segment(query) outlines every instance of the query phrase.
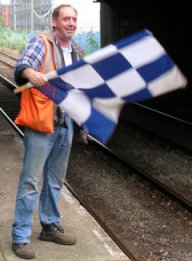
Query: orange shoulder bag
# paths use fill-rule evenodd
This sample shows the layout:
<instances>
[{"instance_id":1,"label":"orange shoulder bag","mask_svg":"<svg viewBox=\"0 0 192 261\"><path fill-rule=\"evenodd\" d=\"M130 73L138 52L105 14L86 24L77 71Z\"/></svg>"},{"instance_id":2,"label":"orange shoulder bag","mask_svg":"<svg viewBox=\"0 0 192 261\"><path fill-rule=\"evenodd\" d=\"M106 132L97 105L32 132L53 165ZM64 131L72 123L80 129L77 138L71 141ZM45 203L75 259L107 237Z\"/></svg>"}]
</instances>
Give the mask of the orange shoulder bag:
<instances>
[{"instance_id":1,"label":"orange shoulder bag","mask_svg":"<svg viewBox=\"0 0 192 261\"><path fill-rule=\"evenodd\" d=\"M34 88L31 88L24 90L21 95L20 110L20 111L18 115L15 120L16 124L31 128L31 129L44 133L53 133L54 109L54 103L39 91Z\"/></svg>"},{"instance_id":2,"label":"orange shoulder bag","mask_svg":"<svg viewBox=\"0 0 192 261\"><path fill-rule=\"evenodd\" d=\"M15 120L15 123L18 125L24 126L43 133L53 133L54 123L53 125L54 119L54 102L51 100L45 95L39 91L35 88L29 88L22 91L21 98L20 107L20 111ZM46 46L45 60L39 71L44 72L50 71L55 69L52 56L52 53L50 49L51 47L47 40L45 36L41 36L45 42ZM47 64L50 64L49 69L47 68Z\"/></svg>"}]
</instances>

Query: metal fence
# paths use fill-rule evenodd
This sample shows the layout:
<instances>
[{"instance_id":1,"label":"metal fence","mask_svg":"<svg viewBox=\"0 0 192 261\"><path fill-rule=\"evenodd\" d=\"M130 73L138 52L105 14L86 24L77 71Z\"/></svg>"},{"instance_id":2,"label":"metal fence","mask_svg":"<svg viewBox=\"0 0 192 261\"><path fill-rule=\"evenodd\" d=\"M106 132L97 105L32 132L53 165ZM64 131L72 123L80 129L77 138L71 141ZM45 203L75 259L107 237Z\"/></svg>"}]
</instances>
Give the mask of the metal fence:
<instances>
[{"instance_id":1,"label":"metal fence","mask_svg":"<svg viewBox=\"0 0 192 261\"><path fill-rule=\"evenodd\" d=\"M26 32L35 31L42 31L46 30L50 28L50 23L52 7L52 0L45 0L41 2L42 1L36 0L11 0L11 28L16 31Z\"/></svg>"}]
</instances>

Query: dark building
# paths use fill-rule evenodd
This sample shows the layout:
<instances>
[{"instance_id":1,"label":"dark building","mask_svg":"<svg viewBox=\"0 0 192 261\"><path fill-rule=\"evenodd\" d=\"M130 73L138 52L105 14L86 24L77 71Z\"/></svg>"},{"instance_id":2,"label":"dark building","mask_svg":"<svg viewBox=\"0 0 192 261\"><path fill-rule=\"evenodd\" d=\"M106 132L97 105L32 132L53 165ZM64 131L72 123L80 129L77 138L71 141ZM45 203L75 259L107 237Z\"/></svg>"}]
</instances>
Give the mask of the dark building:
<instances>
[{"instance_id":1,"label":"dark building","mask_svg":"<svg viewBox=\"0 0 192 261\"><path fill-rule=\"evenodd\" d=\"M175 1L165 1L143 0L126 1L120 0L95 0L94 2L101 2L101 16L100 20L101 42L102 47L110 43L117 41L122 38L130 35L144 29L151 31L156 38L162 45L178 66L187 78L189 83L185 90L163 96L144 103L146 104L165 111L173 112L178 111L182 113L186 112L191 114L192 108L192 32L190 29L190 20L191 10L189 6L189 2L185 0L181 2Z\"/></svg>"},{"instance_id":2,"label":"dark building","mask_svg":"<svg viewBox=\"0 0 192 261\"><path fill-rule=\"evenodd\" d=\"M158 40L163 46L189 79L192 77L192 65L191 67L192 59L192 33L189 28L190 16L190 9L189 4L184 1L178 3L175 1L171 3L167 0L165 4L164 1L138 0L131 1L99 0L97 2L101 2L101 45L104 46L109 43L116 41L122 38L145 28L151 31Z\"/></svg>"}]
</instances>

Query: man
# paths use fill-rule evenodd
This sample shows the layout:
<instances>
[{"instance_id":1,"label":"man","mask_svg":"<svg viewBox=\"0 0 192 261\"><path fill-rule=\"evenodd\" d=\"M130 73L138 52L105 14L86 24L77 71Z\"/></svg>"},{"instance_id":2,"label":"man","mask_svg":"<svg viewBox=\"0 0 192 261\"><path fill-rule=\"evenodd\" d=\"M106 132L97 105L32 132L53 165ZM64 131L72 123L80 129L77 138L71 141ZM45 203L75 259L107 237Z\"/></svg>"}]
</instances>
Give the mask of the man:
<instances>
[{"instance_id":1,"label":"man","mask_svg":"<svg viewBox=\"0 0 192 261\"><path fill-rule=\"evenodd\" d=\"M30 238L32 231L33 214L37 204L38 194L38 184L41 174L43 174L43 180L42 189L39 198L39 217L42 228L39 239L45 241L52 241L59 244L66 245L72 245L76 243L76 239L72 236L66 234L60 224L60 215L58 207L59 196L64 183L71 147L73 135L73 125L72 121L65 112L59 110L49 99L45 99L44 95L36 88L31 88L22 92L21 105L21 109L15 121L16 123L25 126L24 137L24 159L17 192L14 221L12 227L12 248L16 255L25 259L31 259L35 257L35 253L30 244ZM79 48L75 45L72 39L77 27L77 11L70 5L60 5L53 10L52 17L52 23L53 31L46 35L41 35L34 38L28 44L18 60L16 64L15 77L16 82L21 85L28 81L36 87L39 87L47 82L45 73L70 64L75 61L81 59L83 54ZM45 118L38 124L37 119L33 119L33 126L29 121L35 116L31 111L34 103L34 108L39 109L38 114ZM45 101L49 103L44 108L38 107L39 98L41 105ZM46 129L44 125L48 119L51 128ZM26 117L25 112L32 113Z\"/></svg>"}]
</instances>

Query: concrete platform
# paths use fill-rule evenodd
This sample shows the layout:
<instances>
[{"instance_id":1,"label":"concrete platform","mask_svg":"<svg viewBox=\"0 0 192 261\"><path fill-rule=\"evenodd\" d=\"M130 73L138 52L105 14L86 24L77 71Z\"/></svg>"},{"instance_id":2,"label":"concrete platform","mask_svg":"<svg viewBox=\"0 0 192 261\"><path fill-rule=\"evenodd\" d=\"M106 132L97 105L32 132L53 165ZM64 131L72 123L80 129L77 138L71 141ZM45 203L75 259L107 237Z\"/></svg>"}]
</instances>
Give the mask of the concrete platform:
<instances>
[{"instance_id":1,"label":"concrete platform","mask_svg":"<svg viewBox=\"0 0 192 261\"><path fill-rule=\"evenodd\" d=\"M74 246L63 246L55 244L56 243L43 242L38 239L40 228L37 211L35 213L34 218L33 233L31 239L31 243L36 251L36 258L33 260L46 261L112 261L126 261L130 260L113 241L86 210L82 206L64 186L61 197L60 204L62 218L61 219L61 223L65 230L65 231L69 231L77 237L77 244ZM22 164L23 152L23 141L16 132L0 113L0 261L5 261L22 260L14 255L11 249L11 226L13 221L15 202L16 193L19 176Z\"/></svg>"}]
</instances>

